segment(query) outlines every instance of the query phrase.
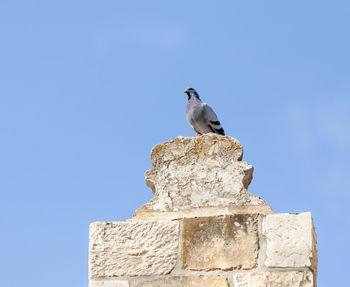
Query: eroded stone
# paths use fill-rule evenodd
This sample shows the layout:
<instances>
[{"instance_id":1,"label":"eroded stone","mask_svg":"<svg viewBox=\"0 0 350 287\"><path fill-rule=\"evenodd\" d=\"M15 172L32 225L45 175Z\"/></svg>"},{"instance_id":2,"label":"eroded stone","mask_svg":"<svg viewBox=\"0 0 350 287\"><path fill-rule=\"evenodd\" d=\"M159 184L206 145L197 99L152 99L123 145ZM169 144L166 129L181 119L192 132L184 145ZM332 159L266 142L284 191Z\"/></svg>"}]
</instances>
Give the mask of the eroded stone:
<instances>
[{"instance_id":1,"label":"eroded stone","mask_svg":"<svg viewBox=\"0 0 350 287\"><path fill-rule=\"evenodd\" d=\"M170 277L156 279L151 279L135 285L135 287L199 287L197 286L204 287L228 287L228 284L226 278L221 276L174 276Z\"/></svg>"},{"instance_id":2,"label":"eroded stone","mask_svg":"<svg viewBox=\"0 0 350 287\"><path fill-rule=\"evenodd\" d=\"M124 280L123 281L117 280L119 281L89 281L89 287L129 287L129 282Z\"/></svg>"},{"instance_id":3,"label":"eroded stone","mask_svg":"<svg viewBox=\"0 0 350 287\"><path fill-rule=\"evenodd\" d=\"M242 273L238 273L233 276L233 286L236 287L314 287L313 274L309 271L278 271L274 272L264 272Z\"/></svg>"},{"instance_id":4,"label":"eroded stone","mask_svg":"<svg viewBox=\"0 0 350 287\"><path fill-rule=\"evenodd\" d=\"M234 215L194 218L185 218L183 221L183 246L182 251L183 267L193 270L211 270L220 269L224 270L239 269L251 269L257 266L258 248L258 215L242 215Z\"/></svg>"},{"instance_id":5,"label":"eroded stone","mask_svg":"<svg viewBox=\"0 0 350 287\"><path fill-rule=\"evenodd\" d=\"M296 214L275 214L266 216L263 221L263 234L266 240L266 256L265 265L268 267L310 267L316 274L317 258L316 237L311 215L308 211L304 213Z\"/></svg>"},{"instance_id":6,"label":"eroded stone","mask_svg":"<svg viewBox=\"0 0 350 287\"><path fill-rule=\"evenodd\" d=\"M195 208L235 206L240 207L258 206L262 208L260 213L271 213L271 210L263 199L249 193L247 189L252 179L253 167L246 162L241 161L243 152L241 145L237 140L230 137L213 134L207 134L200 137L179 137L171 141L157 145L152 149L151 158L153 168L147 171L145 175L147 184L152 190L154 198L135 213L136 217L154 216L151 212L180 212L184 210L189 212ZM180 217L187 214L182 212Z\"/></svg>"},{"instance_id":7,"label":"eroded stone","mask_svg":"<svg viewBox=\"0 0 350 287\"><path fill-rule=\"evenodd\" d=\"M126 275L130 276L141 275L159 275L169 273L174 267L176 263L178 250L179 223L169 221L165 222L157 221L131 221L127 222L95 222L90 225L89 267L89 274L91 279Z\"/></svg>"}]
</instances>

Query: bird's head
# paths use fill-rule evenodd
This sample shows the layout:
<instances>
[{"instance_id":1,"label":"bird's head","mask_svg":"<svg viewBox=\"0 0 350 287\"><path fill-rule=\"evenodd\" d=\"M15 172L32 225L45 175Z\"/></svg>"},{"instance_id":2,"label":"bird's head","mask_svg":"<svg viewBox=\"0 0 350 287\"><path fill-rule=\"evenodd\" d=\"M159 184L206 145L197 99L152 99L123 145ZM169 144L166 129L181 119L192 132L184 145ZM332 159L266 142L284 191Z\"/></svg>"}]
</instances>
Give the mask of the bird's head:
<instances>
[{"instance_id":1,"label":"bird's head","mask_svg":"<svg viewBox=\"0 0 350 287\"><path fill-rule=\"evenodd\" d=\"M194 89L190 87L189 87L185 89L184 94L185 92L188 96L188 100L192 99L190 98L195 98L200 99L198 94L195 89Z\"/></svg>"}]
</instances>

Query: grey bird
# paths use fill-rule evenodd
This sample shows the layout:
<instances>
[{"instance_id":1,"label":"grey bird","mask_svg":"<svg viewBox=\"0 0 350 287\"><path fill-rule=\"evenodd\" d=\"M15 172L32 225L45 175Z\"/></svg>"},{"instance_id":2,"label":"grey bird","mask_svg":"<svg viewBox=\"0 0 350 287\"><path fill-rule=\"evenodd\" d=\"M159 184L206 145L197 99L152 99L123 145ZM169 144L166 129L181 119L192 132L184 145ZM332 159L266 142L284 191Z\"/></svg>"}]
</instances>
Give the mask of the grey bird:
<instances>
[{"instance_id":1,"label":"grey bird","mask_svg":"<svg viewBox=\"0 0 350 287\"><path fill-rule=\"evenodd\" d=\"M202 102L198 94L195 89L191 88L186 88L185 92L188 96L188 103L186 111L186 118L191 127L197 132L197 136L211 132L216 134L225 135L224 131L215 113L211 107L206 103Z\"/></svg>"}]
</instances>

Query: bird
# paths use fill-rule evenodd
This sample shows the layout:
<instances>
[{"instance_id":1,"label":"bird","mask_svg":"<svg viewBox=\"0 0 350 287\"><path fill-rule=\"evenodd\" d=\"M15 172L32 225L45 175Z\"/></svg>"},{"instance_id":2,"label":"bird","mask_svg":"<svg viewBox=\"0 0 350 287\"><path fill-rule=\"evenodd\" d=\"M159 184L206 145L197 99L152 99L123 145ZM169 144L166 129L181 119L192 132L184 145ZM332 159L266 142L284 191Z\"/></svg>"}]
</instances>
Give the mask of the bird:
<instances>
[{"instance_id":1,"label":"bird","mask_svg":"<svg viewBox=\"0 0 350 287\"><path fill-rule=\"evenodd\" d=\"M186 93L188 97L188 104L186 110L186 117L187 121L190 125L196 132L196 136L200 136L204 134L212 132L213 133L221 135L226 135L215 113L211 107L206 103L202 102L196 90L189 87L185 89L184 93Z\"/></svg>"}]
</instances>

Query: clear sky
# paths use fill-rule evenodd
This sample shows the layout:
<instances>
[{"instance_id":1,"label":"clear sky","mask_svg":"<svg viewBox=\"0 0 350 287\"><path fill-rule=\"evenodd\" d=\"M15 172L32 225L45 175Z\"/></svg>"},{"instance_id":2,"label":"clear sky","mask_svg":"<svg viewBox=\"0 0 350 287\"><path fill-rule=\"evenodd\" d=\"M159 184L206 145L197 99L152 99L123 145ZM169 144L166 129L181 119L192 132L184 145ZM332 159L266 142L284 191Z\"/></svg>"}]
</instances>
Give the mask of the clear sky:
<instances>
[{"instance_id":1,"label":"clear sky","mask_svg":"<svg viewBox=\"0 0 350 287\"><path fill-rule=\"evenodd\" d=\"M350 1L163 1L91 1L87 0L33 1L0 0L0 213L1 219L0 248L1 252L0 269L1 286L8 287L65 287L88 286L88 226L93 221L123 220L131 217L136 209L152 198L151 191L145 185L144 172L151 167L149 152L154 145L181 136L195 135L185 120L186 96L183 92L188 85L196 88L202 98L214 108L227 134L240 140L245 152L244 159L255 166L254 178L249 190L265 199L275 212L312 212L317 230L319 254L318 287L345 286L348 282L349 243L350 161Z\"/></svg>"}]
</instances>

